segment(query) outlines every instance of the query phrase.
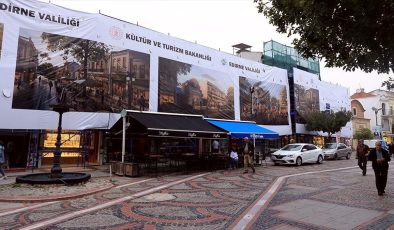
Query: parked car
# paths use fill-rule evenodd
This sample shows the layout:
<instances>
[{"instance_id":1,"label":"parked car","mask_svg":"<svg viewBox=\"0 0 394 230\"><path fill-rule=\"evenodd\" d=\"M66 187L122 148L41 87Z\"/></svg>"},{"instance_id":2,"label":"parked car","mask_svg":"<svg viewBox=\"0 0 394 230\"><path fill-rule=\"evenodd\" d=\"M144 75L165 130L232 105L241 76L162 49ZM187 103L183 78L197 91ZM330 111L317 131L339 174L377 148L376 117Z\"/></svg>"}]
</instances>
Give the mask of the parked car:
<instances>
[{"instance_id":1,"label":"parked car","mask_svg":"<svg viewBox=\"0 0 394 230\"><path fill-rule=\"evenodd\" d=\"M326 143L324 146L323 151L324 155L324 159L335 159L335 160L339 159L343 157L346 157L346 159L350 159L351 154L352 152L351 148L342 143Z\"/></svg>"},{"instance_id":2,"label":"parked car","mask_svg":"<svg viewBox=\"0 0 394 230\"><path fill-rule=\"evenodd\" d=\"M373 139L371 140L364 140L364 144L368 146L370 150L371 149L374 149L375 147L376 142L381 142L381 145L383 149L388 150L388 146L386 142L382 140L377 139Z\"/></svg>"},{"instance_id":3,"label":"parked car","mask_svg":"<svg viewBox=\"0 0 394 230\"><path fill-rule=\"evenodd\" d=\"M295 143L293 144L289 144L285 146L277 151L271 154L271 158L275 165L282 164L294 164L298 166L302 165L304 163L317 163L321 164L323 161L323 157L324 155L322 149L312 144L300 143Z\"/></svg>"}]
</instances>

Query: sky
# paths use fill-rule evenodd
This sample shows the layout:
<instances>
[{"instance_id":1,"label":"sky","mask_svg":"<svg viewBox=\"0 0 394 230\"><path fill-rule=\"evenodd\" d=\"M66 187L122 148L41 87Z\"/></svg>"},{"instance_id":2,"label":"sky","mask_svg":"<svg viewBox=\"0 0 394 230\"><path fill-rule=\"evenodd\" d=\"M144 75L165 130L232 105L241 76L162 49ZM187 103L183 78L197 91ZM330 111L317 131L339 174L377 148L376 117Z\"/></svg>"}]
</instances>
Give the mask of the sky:
<instances>
[{"instance_id":1,"label":"sky","mask_svg":"<svg viewBox=\"0 0 394 230\"><path fill-rule=\"evenodd\" d=\"M291 46L292 39L288 38L286 34L278 34L275 29L263 15L257 12L256 5L252 0L77 0L50 0L51 3L75 10L93 13L101 13L160 32L182 39L193 42L229 53L233 53L233 45L240 43L244 43L252 46L252 51L263 51L263 42L273 40ZM352 72L347 72L339 68L328 68L324 67L324 62L320 62L321 80L341 85L348 88L351 94L355 93L357 89L364 88L366 92L381 88L381 83L394 74L365 73L359 70Z\"/></svg>"}]
</instances>

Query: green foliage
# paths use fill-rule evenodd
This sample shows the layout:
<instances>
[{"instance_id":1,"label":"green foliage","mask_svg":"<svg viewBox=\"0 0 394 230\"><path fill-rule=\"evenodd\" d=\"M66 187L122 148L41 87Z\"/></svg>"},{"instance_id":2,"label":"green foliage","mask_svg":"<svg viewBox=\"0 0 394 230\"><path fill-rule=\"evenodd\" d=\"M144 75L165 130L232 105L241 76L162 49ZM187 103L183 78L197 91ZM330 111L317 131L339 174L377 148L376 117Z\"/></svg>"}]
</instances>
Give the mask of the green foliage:
<instances>
[{"instance_id":1,"label":"green foliage","mask_svg":"<svg viewBox=\"0 0 394 230\"><path fill-rule=\"evenodd\" d=\"M373 1L357 0L339 0L335 1L331 0L322 0L318 1L310 0L253 0L257 4L258 12L268 17L270 23L277 27L277 31L281 33L287 33L288 36L294 35L298 38L293 39L293 44L298 51L306 57L310 57L325 58L327 67L341 67L347 71L353 71L358 68L366 72L370 72L375 70L379 73L387 73L394 70L394 40L391 38L394 33L394 2L391 0L377 0Z\"/></svg>"},{"instance_id":2,"label":"green foliage","mask_svg":"<svg viewBox=\"0 0 394 230\"><path fill-rule=\"evenodd\" d=\"M84 39L65 36L47 33L43 32L41 36L42 40L46 43L48 50L54 52L58 51L62 51L62 55L64 62L71 56L77 60L82 64L84 72L84 78L87 79L87 69L88 61L98 61L103 60L108 61L109 57L110 57L109 53L110 49L106 44L99 42Z\"/></svg>"},{"instance_id":3,"label":"green foliage","mask_svg":"<svg viewBox=\"0 0 394 230\"><path fill-rule=\"evenodd\" d=\"M374 137L374 136L371 130L367 128L365 128L361 129L362 130L356 132L353 136L354 139L361 140L366 140L373 139Z\"/></svg>"},{"instance_id":4,"label":"green foliage","mask_svg":"<svg viewBox=\"0 0 394 230\"><path fill-rule=\"evenodd\" d=\"M306 129L310 131L320 131L327 132L330 138L332 134L338 132L343 127L350 121L352 117L352 113L349 111L342 110L334 113L333 111L327 112L324 111L314 112L310 114L306 117Z\"/></svg>"}]
</instances>

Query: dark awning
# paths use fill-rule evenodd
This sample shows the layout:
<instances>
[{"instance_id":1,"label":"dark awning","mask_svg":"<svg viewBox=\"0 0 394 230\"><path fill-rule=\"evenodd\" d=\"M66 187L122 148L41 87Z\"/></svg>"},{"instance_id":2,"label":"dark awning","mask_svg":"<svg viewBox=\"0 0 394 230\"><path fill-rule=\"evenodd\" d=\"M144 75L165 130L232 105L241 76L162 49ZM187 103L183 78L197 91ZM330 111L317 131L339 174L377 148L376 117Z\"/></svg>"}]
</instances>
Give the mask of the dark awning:
<instances>
[{"instance_id":1,"label":"dark awning","mask_svg":"<svg viewBox=\"0 0 394 230\"><path fill-rule=\"evenodd\" d=\"M211 124L202 118L204 116L196 115L186 115L150 112L128 111L126 116L129 124L127 131L130 133L136 133L145 134L152 137L173 137L196 138L227 138L227 132ZM116 132L122 130L122 119L120 119L111 130Z\"/></svg>"},{"instance_id":2,"label":"dark awning","mask_svg":"<svg viewBox=\"0 0 394 230\"><path fill-rule=\"evenodd\" d=\"M244 138L244 137L260 139L274 139L279 138L279 134L276 132L260 126L253 122L238 121L224 120L206 119L207 121L216 126L229 132L230 136L236 138Z\"/></svg>"}]
</instances>

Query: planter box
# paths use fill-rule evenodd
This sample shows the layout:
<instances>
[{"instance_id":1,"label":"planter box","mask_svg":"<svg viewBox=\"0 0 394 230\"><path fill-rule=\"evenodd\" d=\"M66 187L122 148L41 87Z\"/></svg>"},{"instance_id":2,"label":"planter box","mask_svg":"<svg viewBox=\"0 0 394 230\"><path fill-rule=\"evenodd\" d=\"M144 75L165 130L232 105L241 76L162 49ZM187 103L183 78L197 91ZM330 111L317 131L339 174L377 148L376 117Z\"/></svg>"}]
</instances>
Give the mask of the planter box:
<instances>
[{"instance_id":1,"label":"planter box","mask_svg":"<svg viewBox=\"0 0 394 230\"><path fill-rule=\"evenodd\" d=\"M124 175L128 176L135 177L139 176L139 165L136 163L124 163Z\"/></svg>"}]
</instances>

